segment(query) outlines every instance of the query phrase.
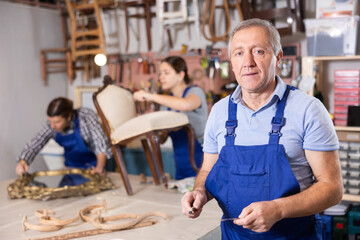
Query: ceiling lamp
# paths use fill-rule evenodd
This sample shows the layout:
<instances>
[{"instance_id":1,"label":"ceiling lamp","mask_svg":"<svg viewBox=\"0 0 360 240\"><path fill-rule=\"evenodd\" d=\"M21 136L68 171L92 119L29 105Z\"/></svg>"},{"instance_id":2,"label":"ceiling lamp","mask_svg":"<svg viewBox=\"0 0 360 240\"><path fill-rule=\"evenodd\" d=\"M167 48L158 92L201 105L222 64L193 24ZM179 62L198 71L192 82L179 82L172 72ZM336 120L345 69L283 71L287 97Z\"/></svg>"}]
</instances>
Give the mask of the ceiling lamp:
<instances>
[{"instance_id":1,"label":"ceiling lamp","mask_svg":"<svg viewBox=\"0 0 360 240\"><path fill-rule=\"evenodd\" d=\"M104 66L106 64L107 60L106 56L103 54L96 54L95 59L94 57L94 62L95 60L96 65L100 66Z\"/></svg>"}]
</instances>

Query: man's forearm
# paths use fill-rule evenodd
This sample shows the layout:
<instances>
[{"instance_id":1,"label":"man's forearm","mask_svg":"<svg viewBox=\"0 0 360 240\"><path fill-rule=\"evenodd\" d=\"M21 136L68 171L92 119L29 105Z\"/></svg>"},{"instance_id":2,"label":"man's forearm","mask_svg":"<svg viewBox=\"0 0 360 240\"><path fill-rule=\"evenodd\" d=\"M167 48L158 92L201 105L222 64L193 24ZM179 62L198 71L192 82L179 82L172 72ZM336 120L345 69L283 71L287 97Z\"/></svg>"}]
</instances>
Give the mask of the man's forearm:
<instances>
[{"instance_id":1,"label":"man's forearm","mask_svg":"<svg viewBox=\"0 0 360 240\"><path fill-rule=\"evenodd\" d=\"M342 188L332 184L322 182L318 182L313 185L307 189L300 193L287 197L274 200L278 205L281 210L282 214L281 213L282 218L290 218L306 216L315 214L323 211L329 207L334 205L338 203L341 199L342 195Z\"/></svg>"},{"instance_id":2,"label":"man's forearm","mask_svg":"<svg viewBox=\"0 0 360 240\"><path fill-rule=\"evenodd\" d=\"M97 166L95 167L100 168L104 169L106 165L106 155L104 153L101 153L97 154Z\"/></svg>"},{"instance_id":3,"label":"man's forearm","mask_svg":"<svg viewBox=\"0 0 360 240\"><path fill-rule=\"evenodd\" d=\"M209 171L203 170L201 169L198 174L194 185L193 191L205 192L203 193L205 193L207 197L207 201L211 200L214 197L206 190L205 186L205 182L207 177L209 173Z\"/></svg>"}]
</instances>

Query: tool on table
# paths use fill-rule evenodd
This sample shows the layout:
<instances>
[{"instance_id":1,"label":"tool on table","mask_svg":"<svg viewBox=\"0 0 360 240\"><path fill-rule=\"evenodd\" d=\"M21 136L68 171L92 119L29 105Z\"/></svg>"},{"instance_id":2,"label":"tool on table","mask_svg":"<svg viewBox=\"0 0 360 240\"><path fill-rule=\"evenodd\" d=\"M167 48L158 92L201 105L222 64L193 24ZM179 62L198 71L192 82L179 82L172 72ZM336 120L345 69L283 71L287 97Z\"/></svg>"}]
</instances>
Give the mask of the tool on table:
<instances>
[{"instance_id":1,"label":"tool on table","mask_svg":"<svg viewBox=\"0 0 360 240\"><path fill-rule=\"evenodd\" d=\"M221 219L221 221L231 221L239 219L240 218L228 218L224 219Z\"/></svg>"},{"instance_id":2,"label":"tool on table","mask_svg":"<svg viewBox=\"0 0 360 240\"><path fill-rule=\"evenodd\" d=\"M189 212L189 214L194 214L198 209L194 207L192 207L192 208Z\"/></svg>"}]
</instances>

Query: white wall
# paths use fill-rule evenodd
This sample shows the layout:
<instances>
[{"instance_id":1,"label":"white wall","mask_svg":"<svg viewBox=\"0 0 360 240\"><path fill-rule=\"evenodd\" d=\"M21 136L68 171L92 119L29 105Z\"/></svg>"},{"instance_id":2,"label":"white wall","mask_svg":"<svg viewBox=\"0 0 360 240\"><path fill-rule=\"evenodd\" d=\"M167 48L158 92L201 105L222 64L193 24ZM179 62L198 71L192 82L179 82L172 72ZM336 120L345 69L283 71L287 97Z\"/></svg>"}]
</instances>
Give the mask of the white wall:
<instances>
[{"instance_id":1,"label":"white wall","mask_svg":"<svg viewBox=\"0 0 360 240\"><path fill-rule=\"evenodd\" d=\"M44 48L54 48L63 46L62 39L59 14L57 10L51 10L43 9L5 2L0 2L0 111L2 116L0 119L0 160L1 164L0 173L0 180L15 178L16 157L26 143L40 128L45 123L46 117L46 109L47 105L54 97L67 95L67 80L65 74L53 75L49 78L48 86L44 86L41 78L40 55L40 50ZM41 157L31 167L35 169L44 168Z\"/></svg>"}]
</instances>

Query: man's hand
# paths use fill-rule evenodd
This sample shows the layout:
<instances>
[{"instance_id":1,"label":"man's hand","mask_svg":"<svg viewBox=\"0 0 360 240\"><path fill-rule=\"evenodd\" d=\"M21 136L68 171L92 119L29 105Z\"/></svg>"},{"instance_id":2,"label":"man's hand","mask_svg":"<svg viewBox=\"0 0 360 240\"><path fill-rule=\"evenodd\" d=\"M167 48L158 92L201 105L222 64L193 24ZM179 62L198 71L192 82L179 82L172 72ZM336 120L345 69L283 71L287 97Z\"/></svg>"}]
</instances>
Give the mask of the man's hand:
<instances>
[{"instance_id":1,"label":"man's hand","mask_svg":"<svg viewBox=\"0 0 360 240\"><path fill-rule=\"evenodd\" d=\"M245 228L249 229L256 232L265 232L269 230L277 221L281 220L281 210L276 202L272 201L265 201L261 202L255 202L244 208L238 218L238 219L234 220L234 224L241 225Z\"/></svg>"},{"instance_id":2,"label":"man's hand","mask_svg":"<svg viewBox=\"0 0 360 240\"><path fill-rule=\"evenodd\" d=\"M26 161L22 159L23 160L20 160L16 167L16 173L18 176L22 176L24 174L28 172L29 167Z\"/></svg>"},{"instance_id":3,"label":"man's hand","mask_svg":"<svg viewBox=\"0 0 360 240\"><path fill-rule=\"evenodd\" d=\"M101 175L105 175L106 171L105 170L106 160L107 162L106 155L103 153L98 153L97 156L97 162L96 167L93 167L91 172L92 174L96 174L96 173Z\"/></svg>"},{"instance_id":4,"label":"man's hand","mask_svg":"<svg viewBox=\"0 0 360 240\"><path fill-rule=\"evenodd\" d=\"M93 167L91 173L92 174L94 174L105 175L106 173L105 169L102 167L100 167L96 166L98 167Z\"/></svg>"},{"instance_id":5,"label":"man's hand","mask_svg":"<svg viewBox=\"0 0 360 240\"><path fill-rule=\"evenodd\" d=\"M207 196L205 191L201 191L195 190L191 192L188 192L183 196L181 201L182 209L182 213L190 218L195 218L199 216L201 212L203 207L207 202Z\"/></svg>"}]
</instances>

